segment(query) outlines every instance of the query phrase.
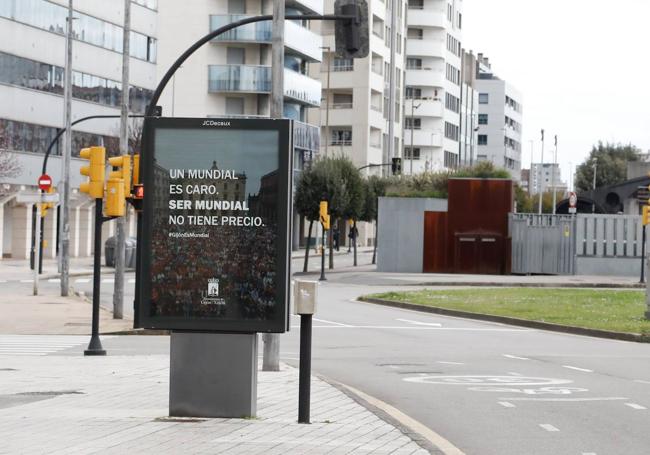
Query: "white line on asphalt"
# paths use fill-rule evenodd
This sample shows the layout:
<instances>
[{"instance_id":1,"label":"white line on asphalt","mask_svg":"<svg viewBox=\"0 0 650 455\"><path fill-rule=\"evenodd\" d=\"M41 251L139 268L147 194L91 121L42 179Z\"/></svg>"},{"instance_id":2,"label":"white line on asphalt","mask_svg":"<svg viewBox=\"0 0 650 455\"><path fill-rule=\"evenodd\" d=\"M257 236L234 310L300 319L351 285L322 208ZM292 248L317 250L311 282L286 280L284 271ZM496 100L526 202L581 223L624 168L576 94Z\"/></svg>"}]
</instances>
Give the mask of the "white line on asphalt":
<instances>
[{"instance_id":1,"label":"white line on asphalt","mask_svg":"<svg viewBox=\"0 0 650 455\"><path fill-rule=\"evenodd\" d=\"M136 280L134 279L130 279L129 278L128 283L135 283Z\"/></svg>"},{"instance_id":2,"label":"white line on asphalt","mask_svg":"<svg viewBox=\"0 0 650 455\"><path fill-rule=\"evenodd\" d=\"M21 283L31 283L34 281L31 279L28 279L24 280L20 280Z\"/></svg>"},{"instance_id":3,"label":"white line on asphalt","mask_svg":"<svg viewBox=\"0 0 650 455\"><path fill-rule=\"evenodd\" d=\"M634 380L634 382L639 383L646 384L650 384L650 381L637 379L638 380Z\"/></svg>"},{"instance_id":4,"label":"white line on asphalt","mask_svg":"<svg viewBox=\"0 0 650 455\"><path fill-rule=\"evenodd\" d=\"M582 455L598 455L594 452L583 452Z\"/></svg>"},{"instance_id":5,"label":"white line on asphalt","mask_svg":"<svg viewBox=\"0 0 650 455\"><path fill-rule=\"evenodd\" d=\"M514 408L517 406L509 402L503 401L501 402L497 402L502 406L508 408Z\"/></svg>"},{"instance_id":6,"label":"white line on asphalt","mask_svg":"<svg viewBox=\"0 0 650 455\"><path fill-rule=\"evenodd\" d=\"M333 321L325 320L326 319L313 318L314 321L322 322L330 324L333 324L337 326L344 327L351 327L350 325Z\"/></svg>"},{"instance_id":7,"label":"white line on asphalt","mask_svg":"<svg viewBox=\"0 0 650 455\"><path fill-rule=\"evenodd\" d=\"M90 282L90 279L77 279L76 278L75 283L86 283Z\"/></svg>"},{"instance_id":8,"label":"white line on asphalt","mask_svg":"<svg viewBox=\"0 0 650 455\"><path fill-rule=\"evenodd\" d=\"M522 376L522 374L515 372L508 372L509 375L516 376Z\"/></svg>"},{"instance_id":9,"label":"white line on asphalt","mask_svg":"<svg viewBox=\"0 0 650 455\"><path fill-rule=\"evenodd\" d=\"M60 282L60 278L54 278L46 280L51 283L58 283Z\"/></svg>"},{"instance_id":10,"label":"white line on asphalt","mask_svg":"<svg viewBox=\"0 0 650 455\"><path fill-rule=\"evenodd\" d=\"M548 424L539 424L539 426L547 431L552 432L556 432L560 431L560 430L552 425Z\"/></svg>"},{"instance_id":11,"label":"white line on asphalt","mask_svg":"<svg viewBox=\"0 0 650 455\"><path fill-rule=\"evenodd\" d=\"M638 410L643 410L647 409L647 408L638 404L634 403L625 403L626 406L628 406L633 409Z\"/></svg>"},{"instance_id":12,"label":"white line on asphalt","mask_svg":"<svg viewBox=\"0 0 650 455\"><path fill-rule=\"evenodd\" d=\"M429 323L404 319L396 319L397 321L404 322L417 325L429 326L440 327L443 325L439 323Z\"/></svg>"},{"instance_id":13,"label":"white line on asphalt","mask_svg":"<svg viewBox=\"0 0 650 455\"><path fill-rule=\"evenodd\" d=\"M114 279L108 278L104 278L106 279L102 279L102 283L113 283L114 281Z\"/></svg>"},{"instance_id":14,"label":"white line on asphalt","mask_svg":"<svg viewBox=\"0 0 650 455\"><path fill-rule=\"evenodd\" d=\"M507 354L503 354L503 356L508 358L520 360L530 360L529 358L521 357L513 355Z\"/></svg>"},{"instance_id":15,"label":"white line on asphalt","mask_svg":"<svg viewBox=\"0 0 650 455\"><path fill-rule=\"evenodd\" d=\"M0 283L7 283L7 280L0 280Z\"/></svg>"},{"instance_id":16,"label":"white line on asphalt","mask_svg":"<svg viewBox=\"0 0 650 455\"><path fill-rule=\"evenodd\" d=\"M437 361L437 363L441 364L458 365L463 365L465 364L460 362L442 361Z\"/></svg>"},{"instance_id":17,"label":"white line on asphalt","mask_svg":"<svg viewBox=\"0 0 650 455\"><path fill-rule=\"evenodd\" d=\"M593 370L582 368L577 367L568 365L563 365L564 368L570 369L583 372L593 373Z\"/></svg>"},{"instance_id":18,"label":"white line on asphalt","mask_svg":"<svg viewBox=\"0 0 650 455\"><path fill-rule=\"evenodd\" d=\"M501 397L500 399L504 400L517 401L530 401L553 402L579 402L602 401L611 401L626 400L629 398L621 397L601 397L579 398L534 398L512 397Z\"/></svg>"},{"instance_id":19,"label":"white line on asphalt","mask_svg":"<svg viewBox=\"0 0 650 455\"><path fill-rule=\"evenodd\" d=\"M359 329L389 329L412 330L424 330L447 331L465 331L488 332L525 332L530 330L524 329L509 329L475 328L453 327L431 327L409 326L374 326L338 325L316 325L312 328L350 329L348 328ZM292 325L291 328L299 328L299 325Z\"/></svg>"}]
</instances>

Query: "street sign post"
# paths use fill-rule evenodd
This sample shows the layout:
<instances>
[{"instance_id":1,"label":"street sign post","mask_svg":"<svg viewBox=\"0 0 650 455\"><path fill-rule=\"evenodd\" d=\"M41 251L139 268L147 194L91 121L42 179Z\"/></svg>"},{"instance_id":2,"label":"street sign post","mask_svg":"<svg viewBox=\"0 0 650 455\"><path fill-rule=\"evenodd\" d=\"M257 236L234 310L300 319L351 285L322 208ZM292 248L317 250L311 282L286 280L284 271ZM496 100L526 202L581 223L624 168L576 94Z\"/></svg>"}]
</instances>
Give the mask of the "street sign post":
<instances>
[{"instance_id":1,"label":"street sign post","mask_svg":"<svg viewBox=\"0 0 650 455\"><path fill-rule=\"evenodd\" d=\"M570 214L576 214L577 212L577 195L575 192L571 192L569 196L569 210L568 210Z\"/></svg>"},{"instance_id":2,"label":"street sign post","mask_svg":"<svg viewBox=\"0 0 650 455\"><path fill-rule=\"evenodd\" d=\"M292 156L291 141L292 124L290 120L248 119L159 118L146 120L146 145L141 157L144 194L136 327L172 330L170 365L170 416L230 417L254 416L256 411L256 374L252 374L250 366L257 363L257 333L282 333L288 330L290 265Z\"/></svg>"},{"instance_id":3,"label":"street sign post","mask_svg":"<svg viewBox=\"0 0 650 455\"><path fill-rule=\"evenodd\" d=\"M38 180L38 185L40 189L44 192L46 192L51 188L52 184L52 179L49 175L45 174L43 174Z\"/></svg>"}]
</instances>

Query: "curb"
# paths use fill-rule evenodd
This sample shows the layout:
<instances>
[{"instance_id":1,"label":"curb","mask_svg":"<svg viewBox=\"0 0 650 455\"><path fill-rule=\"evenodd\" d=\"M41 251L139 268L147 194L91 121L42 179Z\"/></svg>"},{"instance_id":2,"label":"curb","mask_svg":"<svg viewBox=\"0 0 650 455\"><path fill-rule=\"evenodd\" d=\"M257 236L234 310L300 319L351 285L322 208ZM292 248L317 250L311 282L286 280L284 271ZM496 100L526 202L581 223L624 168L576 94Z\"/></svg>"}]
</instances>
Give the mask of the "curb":
<instances>
[{"instance_id":1,"label":"curb","mask_svg":"<svg viewBox=\"0 0 650 455\"><path fill-rule=\"evenodd\" d=\"M632 283L628 284L624 283L550 283L531 282L533 283L517 282L508 283L506 282L421 282L419 283L396 283L395 286L429 286L438 287L442 286L447 287L504 287L518 288L520 287L539 288L584 288L607 289L646 289L646 283Z\"/></svg>"},{"instance_id":2,"label":"curb","mask_svg":"<svg viewBox=\"0 0 650 455\"><path fill-rule=\"evenodd\" d=\"M650 335L618 332L563 325L545 322L528 320L517 318L504 316L500 316L434 307L395 301L372 298L360 297L356 300L363 302L423 312L470 319L500 323L563 333L596 337L610 339L643 343L650 343Z\"/></svg>"},{"instance_id":3,"label":"curb","mask_svg":"<svg viewBox=\"0 0 650 455\"><path fill-rule=\"evenodd\" d=\"M412 418L390 405L378 399L347 385L318 374L312 373L312 375L332 386L366 409L374 414L381 419L400 430L402 433L431 454L438 455L466 455L461 450L456 447L450 442L427 427L418 421Z\"/></svg>"}]
</instances>

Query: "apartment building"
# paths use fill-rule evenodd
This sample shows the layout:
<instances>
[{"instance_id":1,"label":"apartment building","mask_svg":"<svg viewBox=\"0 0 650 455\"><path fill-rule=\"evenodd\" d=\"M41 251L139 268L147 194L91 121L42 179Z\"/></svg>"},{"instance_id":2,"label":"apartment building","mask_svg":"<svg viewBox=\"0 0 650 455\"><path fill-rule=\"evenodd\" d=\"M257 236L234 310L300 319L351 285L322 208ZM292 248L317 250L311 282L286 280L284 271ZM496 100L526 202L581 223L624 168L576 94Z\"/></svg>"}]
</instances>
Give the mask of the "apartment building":
<instances>
[{"instance_id":1,"label":"apartment building","mask_svg":"<svg viewBox=\"0 0 650 455\"><path fill-rule=\"evenodd\" d=\"M523 106L521 93L511 84L495 75L488 58L479 53L476 70L476 83L479 94L479 110L477 141L478 139L477 161L491 161L496 166L508 170L515 181L519 181L521 177L522 133Z\"/></svg>"},{"instance_id":2,"label":"apartment building","mask_svg":"<svg viewBox=\"0 0 650 455\"><path fill-rule=\"evenodd\" d=\"M406 77L405 129L404 142L405 174L457 168L461 160L461 88L463 84L462 69L463 50L462 45L462 0L408 0L408 15Z\"/></svg>"},{"instance_id":3,"label":"apartment building","mask_svg":"<svg viewBox=\"0 0 650 455\"><path fill-rule=\"evenodd\" d=\"M530 172L530 186L531 194L538 194L543 187L543 192L552 192L554 187L557 192L567 193L568 189L568 186L566 182L562 181L561 169L559 164L555 163L533 163Z\"/></svg>"},{"instance_id":4,"label":"apartment building","mask_svg":"<svg viewBox=\"0 0 650 455\"><path fill-rule=\"evenodd\" d=\"M29 258L32 241L34 205L17 203L16 196L19 192L35 192L37 179L41 172L44 154L59 129L64 127L64 107L63 92L68 6L67 0L0 0L0 132L0 148L11 151L21 169L18 175L0 178L0 257ZM72 80L72 121L91 115L119 115L119 105L123 88L121 83L122 65L124 2L111 1L76 0L74 6ZM143 113L156 83L157 37L157 0L134 0L131 7L130 62L130 108L133 113ZM83 161L76 158L81 148L93 145L105 145L110 153L118 153L119 119L101 119L80 123L73 128L72 147L71 188L76 189L81 181L79 169ZM70 256L86 256L92 254L92 202L85 195L71 194L70 225ZM45 258L55 258L58 235L57 210L50 210L44 222ZM62 178L60 141L54 146L47 170L57 188ZM112 235L113 223L106 223L104 236ZM136 232L131 224L129 234Z\"/></svg>"}]
</instances>

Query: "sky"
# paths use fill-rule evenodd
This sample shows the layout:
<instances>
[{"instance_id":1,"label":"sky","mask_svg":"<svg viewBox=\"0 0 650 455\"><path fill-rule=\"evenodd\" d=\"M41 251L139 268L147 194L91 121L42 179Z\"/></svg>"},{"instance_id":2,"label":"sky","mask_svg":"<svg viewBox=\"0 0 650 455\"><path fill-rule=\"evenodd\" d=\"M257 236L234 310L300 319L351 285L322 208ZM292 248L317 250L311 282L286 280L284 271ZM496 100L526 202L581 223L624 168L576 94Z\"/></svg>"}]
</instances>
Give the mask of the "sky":
<instances>
[{"instance_id":1,"label":"sky","mask_svg":"<svg viewBox=\"0 0 650 455\"><path fill-rule=\"evenodd\" d=\"M574 168L585 160L594 144L599 142L631 143L646 152L650 152L650 57L645 49L650 43L650 0L463 0L463 48L489 56L493 72L519 89L523 96L523 115L522 168L528 168L531 160L531 140L534 141L534 162L539 162L541 153L540 130L545 129L545 162L552 161L553 137L558 135L558 161L562 167L563 179L569 183L570 165Z\"/></svg>"}]
</instances>

